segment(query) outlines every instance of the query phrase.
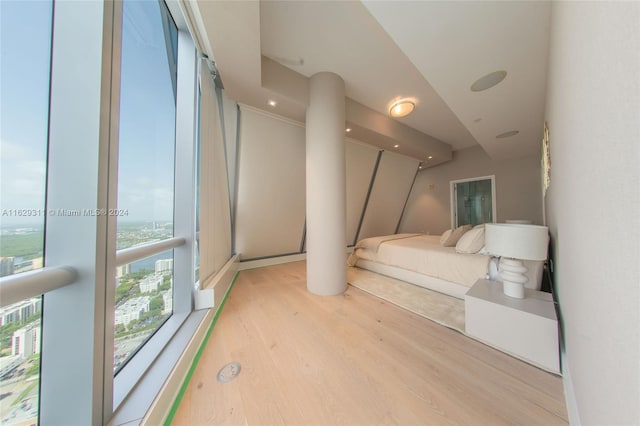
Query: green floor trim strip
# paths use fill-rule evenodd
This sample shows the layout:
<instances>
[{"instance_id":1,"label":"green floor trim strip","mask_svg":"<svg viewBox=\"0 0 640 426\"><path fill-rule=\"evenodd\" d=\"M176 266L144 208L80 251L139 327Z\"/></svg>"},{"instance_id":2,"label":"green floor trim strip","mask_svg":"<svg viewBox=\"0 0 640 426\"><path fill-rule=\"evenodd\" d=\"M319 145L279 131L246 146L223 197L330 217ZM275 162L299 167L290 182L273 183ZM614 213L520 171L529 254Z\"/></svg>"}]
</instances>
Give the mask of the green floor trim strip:
<instances>
[{"instance_id":1,"label":"green floor trim strip","mask_svg":"<svg viewBox=\"0 0 640 426\"><path fill-rule=\"evenodd\" d=\"M164 426L170 426L188 386L194 372L197 366L220 314L222 311L225 303L234 285L240 271L235 273L235 274L230 285L225 294L208 330L196 354L178 394L172 406L168 416L164 423Z\"/></svg>"}]
</instances>

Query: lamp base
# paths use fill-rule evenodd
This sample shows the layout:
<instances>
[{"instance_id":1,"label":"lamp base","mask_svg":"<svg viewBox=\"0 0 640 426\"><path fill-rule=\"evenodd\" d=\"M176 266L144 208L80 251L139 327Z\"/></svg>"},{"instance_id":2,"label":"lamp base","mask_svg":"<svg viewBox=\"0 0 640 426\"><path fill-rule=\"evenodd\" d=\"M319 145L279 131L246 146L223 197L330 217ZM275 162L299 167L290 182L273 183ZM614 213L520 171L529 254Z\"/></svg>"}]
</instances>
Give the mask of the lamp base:
<instances>
[{"instance_id":1,"label":"lamp base","mask_svg":"<svg viewBox=\"0 0 640 426\"><path fill-rule=\"evenodd\" d=\"M524 285L519 283L515 283L507 281L503 281L503 292L505 295L513 298L524 299L525 297Z\"/></svg>"},{"instance_id":2,"label":"lamp base","mask_svg":"<svg viewBox=\"0 0 640 426\"><path fill-rule=\"evenodd\" d=\"M524 286L528 279L524 274L527 270L521 260L515 259L502 258L500 264L500 275L503 281L503 291L506 296L521 299L525 298L525 288Z\"/></svg>"}]
</instances>

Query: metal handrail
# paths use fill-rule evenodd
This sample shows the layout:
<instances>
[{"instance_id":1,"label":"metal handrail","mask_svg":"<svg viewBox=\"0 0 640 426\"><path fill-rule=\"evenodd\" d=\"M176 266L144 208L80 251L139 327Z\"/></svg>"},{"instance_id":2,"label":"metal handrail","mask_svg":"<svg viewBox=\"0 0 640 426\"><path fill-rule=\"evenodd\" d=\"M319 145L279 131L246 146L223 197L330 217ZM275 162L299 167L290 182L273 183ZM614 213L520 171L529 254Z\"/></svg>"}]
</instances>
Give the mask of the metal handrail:
<instances>
[{"instance_id":1,"label":"metal handrail","mask_svg":"<svg viewBox=\"0 0 640 426\"><path fill-rule=\"evenodd\" d=\"M0 308L34 297L38 296L73 283L76 281L78 275L76 269L69 267L46 267L41 269L16 274L0 278Z\"/></svg>"},{"instance_id":2,"label":"metal handrail","mask_svg":"<svg viewBox=\"0 0 640 426\"><path fill-rule=\"evenodd\" d=\"M120 250L116 252L116 266L121 266L171 249L184 245L186 242L185 238L177 237L143 245Z\"/></svg>"},{"instance_id":3,"label":"metal handrail","mask_svg":"<svg viewBox=\"0 0 640 426\"><path fill-rule=\"evenodd\" d=\"M73 283L76 281L78 274L75 268L65 266L63 267L46 267L35 270L11 275L0 278L0 308L34 297L38 296ZM173 238L165 240L121 250L116 253L116 265L120 266L184 245L186 242L185 238Z\"/></svg>"}]
</instances>

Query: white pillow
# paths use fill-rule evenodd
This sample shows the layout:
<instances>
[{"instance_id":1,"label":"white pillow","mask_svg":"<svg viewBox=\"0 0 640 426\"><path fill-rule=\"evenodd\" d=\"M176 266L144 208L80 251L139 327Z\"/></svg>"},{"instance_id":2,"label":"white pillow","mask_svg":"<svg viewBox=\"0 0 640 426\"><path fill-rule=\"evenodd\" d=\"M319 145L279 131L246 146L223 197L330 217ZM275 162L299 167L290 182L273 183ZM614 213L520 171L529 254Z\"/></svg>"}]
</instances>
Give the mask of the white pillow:
<instances>
[{"instance_id":1,"label":"white pillow","mask_svg":"<svg viewBox=\"0 0 640 426\"><path fill-rule=\"evenodd\" d=\"M453 230L451 229L449 229L442 234L440 238L440 243L444 246L445 243L449 238Z\"/></svg>"},{"instance_id":2,"label":"white pillow","mask_svg":"<svg viewBox=\"0 0 640 426\"><path fill-rule=\"evenodd\" d=\"M474 228L465 233L458 241L456 245L456 253L464 253L471 254L476 253L481 250L484 245L484 240L485 230L483 226L478 228Z\"/></svg>"},{"instance_id":3,"label":"white pillow","mask_svg":"<svg viewBox=\"0 0 640 426\"><path fill-rule=\"evenodd\" d=\"M458 241L467 231L471 230L471 225L464 225L459 227L452 230L448 238L444 239L441 236L441 242L443 246L448 247L455 247ZM442 235L445 236L446 232Z\"/></svg>"}]
</instances>

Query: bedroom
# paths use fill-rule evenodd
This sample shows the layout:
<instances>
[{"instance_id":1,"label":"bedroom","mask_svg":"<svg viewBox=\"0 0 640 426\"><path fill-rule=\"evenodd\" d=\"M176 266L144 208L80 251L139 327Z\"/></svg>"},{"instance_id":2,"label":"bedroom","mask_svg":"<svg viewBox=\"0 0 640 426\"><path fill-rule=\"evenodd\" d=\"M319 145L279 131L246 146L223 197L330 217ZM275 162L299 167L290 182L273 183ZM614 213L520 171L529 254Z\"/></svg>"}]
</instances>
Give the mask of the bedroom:
<instances>
[{"instance_id":1,"label":"bedroom","mask_svg":"<svg viewBox=\"0 0 640 426\"><path fill-rule=\"evenodd\" d=\"M621 358L621 348L636 353L637 339L620 340L627 332L635 333L623 325L628 321L634 325L638 310L633 306L638 299L637 272L634 261L637 251L637 230L623 239L626 250L617 246L619 239L600 238L609 249L629 262L629 268L618 269L621 287L606 286L612 298L603 300L597 295L605 282L613 279L591 270L586 274L581 268L600 263L594 260L595 253L604 253L603 247L595 247L595 241L584 241L579 230L585 226L596 226L605 215L619 216L623 222L637 223L631 211L637 211L638 199L631 184L612 192L603 176L631 178L634 183L637 180L637 170L630 159L639 157L632 141L637 133L637 121L630 110L637 107L637 83L632 84L638 57L634 54L631 40L637 40L637 33L613 31L604 21L599 31L585 29L593 23L580 14L608 16L612 23L622 13L623 5L584 5L548 4L551 17L547 34L549 47L548 63L545 54L532 55L546 64L532 64L541 67L547 83L536 89L534 80L523 90L534 90L531 99L525 98L528 107L535 109L528 101L540 107L551 133L552 184L543 204L540 183L540 159L536 152L509 161L495 161L478 146L453 151L454 161L418 172L412 191L412 173L390 173L375 182L381 187L374 187L367 212L373 216L363 219L364 236L372 228L370 236L401 232L429 232L435 235L450 227L448 181L495 174L497 183L498 222L513 218L529 219L535 223L546 223L550 226L555 253L554 258L558 262L556 279L567 342L565 355L565 387L568 383L567 395L570 420L587 423L615 423L618 414L611 412L619 403L626 406L617 423L633 423L638 416L628 392L638 396L638 381L629 382L628 372L637 372L638 367L632 356ZM202 6L203 15L207 9L209 18L217 24L210 26L212 47L226 34L224 49L216 59L224 76L224 67L234 69L231 61L242 64L243 73L233 73L227 88L232 89L237 79L248 85L253 81L262 81L262 91L253 99L260 110L267 110L266 115L279 111L278 115L287 115L288 98L295 98L296 74L286 73L286 79L279 79L268 73L279 65L262 57L262 75L247 75L251 69L256 74L257 69L250 67L250 61L256 61L256 55L269 53L289 69L298 70L315 59L292 49L311 42L302 28L316 28L327 24L319 12L313 14L314 23L290 10L274 23L264 21L264 10L257 10L246 4L243 12L226 21L233 29L234 37L224 22L216 22L214 11ZM238 230L237 244L257 250L260 233L279 223L295 224L279 233L279 241L286 241L286 237L280 240L280 235L290 235L288 247L265 245L262 251L245 250L252 258L299 252L304 224L303 185L278 192L277 198L286 201L267 208L267 204L255 204L245 213L248 216L258 207L266 216L250 216L255 226L249 236ZM609 98L608 89L618 93L619 98L629 100L631 109L616 121L605 112L601 120L596 113L605 110L591 106L579 108L578 93L587 87L589 79L603 80L603 74L615 62L620 68L614 69L626 83L617 85L606 79L599 98L592 99L595 104ZM291 157L300 159L293 164L302 164L305 152L293 151L282 136L274 137L262 127L258 132L261 141L273 149L261 151L266 164ZM604 158L593 150L597 142L587 129L593 126L593 131L600 135L615 128L619 135L615 158ZM571 61L583 63L603 53L604 46L618 46L622 50L615 54L628 60L622 61L596 61L602 69L590 62L577 72ZM294 82L276 108L265 106L269 95L276 96L283 80ZM358 227L359 212L349 215L349 201L363 202L348 196L348 243L356 243L353 239ZM600 189L597 194L610 200L606 206L598 202L598 209L586 207L591 202L592 187ZM608 318L604 330L592 323L593 318L587 312L601 312L599 318ZM540 142L542 116L532 130L532 142ZM333 37L343 40L339 31L345 17L336 18ZM596 373L597 367L608 358L607 379ZM574 356L575 364L587 369L580 372L581 379L573 379L575 374L571 368ZM255 162L243 172L257 175L262 171ZM301 33L286 40L286 28L293 27ZM576 87L567 83L567 73L577 73ZM610 315L613 306L622 303L624 314ZM265 186L273 190L282 186L288 177ZM230 48L236 40L242 40L242 54ZM284 43L283 52L266 50L274 47L276 41ZM255 111L239 112L247 120L254 120ZM264 35L262 25L278 25L277 29L269 28L273 32ZM607 111L620 111L617 104L607 103ZM388 146L383 156L392 157L393 146ZM304 177L303 170L292 170L292 176ZM608 391L595 385L606 379ZM404 215L402 215L406 194L411 192ZM292 129L296 126L289 121L290 130L300 132L298 138L303 138L303 131ZM358 52L358 56L367 66L366 53ZM583 36L592 42L583 45L578 40ZM344 51L338 49L335 56L346 58ZM475 119L464 110L458 116ZM624 201L625 208L620 210L613 206ZM590 344L577 336L589 335ZM488 41L476 34L479 44ZM384 68L384 64L374 62L374 67ZM580 390L574 390L575 383L581 383ZM423 49L435 49L432 45L421 46ZM395 36L410 37L400 31ZM279 222L274 218L281 216L287 219ZM270 215L271 209L284 208ZM503 48L498 42L489 46ZM476 78L483 75L480 71L472 76ZM347 150L355 148L347 142ZM466 68L474 65L464 61ZM410 18L395 11L410 22ZM287 126L273 122L269 125ZM286 182L292 186L296 179ZM469 86L474 78L465 81ZM629 299L622 295L629 291ZM347 164L349 164L349 151L347 151ZM589 37L584 32L593 31ZM375 159L370 159L370 164L375 164ZM562 134L562 142L556 142ZM245 138L247 144L254 142ZM431 82L429 74L424 76ZM270 240L265 234L262 239Z\"/></svg>"},{"instance_id":2,"label":"bedroom","mask_svg":"<svg viewBox=\"0 0 640 426\"><path fill-rule=\"evenodd\" d=\"M346 138L348 171L358 171L346 181L354 187L346 189L347 231L346 246L365 236L409 232L440 233L451 226L449 181L495 175L497 220L524 219L550 226L555 267L554 279L564 333L562 381L571 424L636 424L640 418L636 402L639 398L638 271L638 165L639 63L638 3L550 3L545 5L547 22L535 32L545 40L530 64L527 50L515 47L511 54L532 66L533 79L522 81L524 93L508 105L526 104L524 110L500 111L495 105L485 111L507 121L511 113L521 113L529 127L517 127L532 150L495 158L479 143L482 137L470 131L477 116L468 114L436 83L437 75L422 75L420 65L407 63L422 86L428 80L451 108L443 128L457 128L461 145L433 156L440 165L418 169L421 160L396 154L393 143L382 152L370 142L384 130L368 133L362 124L373 107L350 103L354 136ZM210 200L223 200L203 207L203 216L213 217L208 231L217 237L201 239L201 248L213 256L202 276L229 272L222 266L230 253L241 253L246 266L273 263L272 256L291 255L281 260L301 260L305 249L305 203L304 116L293 102L301 88L298 72L287 73L287 69L312 64L313 57L261 51L269 45L261 33L261 6L259 2L201 2L169 2L170 10L190 10L196 41L216 62L226 89L223 95L224 129L207 129L227 134L227 166L238 173L220 177L222 145L210 154L218 163L212 170L202 170L202 181L212 180ZM44 371L43 415L73 413L78 423L116 421L108 379L97 379L73 388L61 402L55 396L56 372ZM111 353L98 343L99 333L76 343L94 358L74 357L80 376L98 377L103 370L100 358ZM551 185L544 199L540 185L539 142L544 121L549 124L552 168ZM404 45L400 38L412 35L391 29L381 18L367 21L391 46ZM410 127L391 124L389 132L402 135L400 150L421 146ZM464 90L485 73L508 66L496 63L475 72L470 57L455 69L469 68L474 77L464 80ZM506 14L500 26L490 19L477 25L509 28L517 17ZM403 54L395 46L395 54L409 62L419 60L408 46ZM85 311L83 298L73 304L86 315L100 316L100 309ZM74 413L73 398L87 398L86 406ZM393 67L394 62L379 58L372 66ZM453 47L456 38L448 36L440 47ZM405 10L403 20L425 16ZM96 21L108 8L93 15L94 28L103 24ZM279 96L274 107L267 105L268 95ZM477 33L463 38L490 42ZM264 52L280 59L281 63L260 57ZM394 136L384 135L376 143L390 143ZM214 300L219 303L225 293L215 289ZM367 81L363 74L362 83L374 87L381 80ZM436 152L441 145L431 140L427 145ZM424 104L418 104L413 117L426 117L419 114ZM374 186L368 191L374 168L377 172ZM163 401L162 412L172 403L167 396ZM437 49L441 44L435 43L419 49ZM362 206L366 197L370 200L364 216ZM177 363L180 377L187 367ZM105 320L94 319L97 330ZM215 100L202 99L215 109ZM341 58L340 63L350 63L352 58ZM248 98L264 96L252 104ZM435 3L413 4L425 8ZM350 5L364 9L368 3ZM240 126L235 134L238 111ZM445 71L452 66L442 61ZM184 31L186 22L177 22Z\"/></svg>"},{"instance_id":3,"label":"bedroom","mask_svg":"<svg viewBox=\"0 0 640 426\"><path fill-rule=\"evenodd\" d=\"M543 203L540 185L540 159L538 151L509 160L494 160L479 145L453 150L453 161L418 172L412 189L413 172L391 173L377 180L369 201L368 218L349 212L349 202L362 203L363 198L348 196L347 244L354 245L359 220L363 220L360 237L401 232L421 232L439 234L450 227L449 181L496 174L498 221L519 218L549 224L557 269L555 277L566 342L563 354L564 381L570 420L575 423L634 423L639 416L633 402L638 395L638 382L626 374L639 371L633 355L621 355L628 352L637 354L637 327L624 324L637 324L638 278L637 258L638 232L634 229L623 239L621 227L613 239L602 221L608 216L620 218L606 223L637 223L638 196L636 192L638 151L633 141L638 133L638 121L631 111L638 111L638 86L634 75L639 59L632 49L638 38L637 31L624 26L611 28L625 8L622 4L550 4L548 28L541 32L549 46L533 57L531 66L543 68L541 87L535 88L536 81L527 81L530 98L523 98L533 123L531 142L540 142L542 121L549 123L551 138L552 183ZM295 97L296 74L288 73L285 81L294 82L276 108L265 106L269 96L276 96L284 81L268 73L280 65L262 57L262 75L249 65L260 53L272 55L289 69L298 70L315 59L293 49L312 42L302 28L326 25L320 12L313 13L314 24L293 9L272 23L264 21L264 10L245 4L245 9L227 21L234 31L214 19L215 12L203 4L201 12L214 22L209 35L213 47L226 33L225 49L216 57L224 78L224 68L242 64L243 73L232 74L229 90L241 79L245 85L262 80L262 92L252 92L254 105L267 113L239 109L244 120L256 120L255 114L287 116L290 99ZM257 200L245 214L252 228L245 236L239 228L236 249L256 258L299 252L304 229L303 170L293 169L290 182L285 175L259 189L288 187L276 196L285 202L270 206ZM282 136L272 136L276 126L284 126L304 137L304 131L279 119L268 124L273 127L256 130L262 142L272 148L260 152L265 164L298 157L294 164L303 164L304 151L294 151ZM627 261L628 267L615 268L618 280L588 266L601 263L593 256L611 251ZM260 233L284 223L293 225L279 230L279 242L287 246L259 245ZM604 137L617 141L613 156L597 153L598 135ZM579 94L587 91L591 78L602 84L587 104ZM241 173L254 174L253 179L265 179L257 158ZM593 226L605 248L583 236L582 229ZM508 49L496 41L477 35L478 45L489 43L483 48ZM339 40L346 18L340 17L333 25ZM630 182L615 189L608 184L617 178ZM620 76L620 85L604 77L608 71ZM464 109L457 115L471 121L477 118ZM344 51L334 46L336 55L351 64ZM277 41L284 43L283 51L268 51ZM595 16L606 17L595 28L589 29ZM626 107L613 102L609 92L616 93ZM243 54L229 47L235 42L242 42ZM469 85L484 73L479 71L464 82ZM596 208L589 205L600 197L608 199ZM301 33L286 40L290 26ZM373 66L388 69L397 63L391 59L391 66L375 62ZM607 111L620 111L627 110L615 120ZM389 146L382 156L393 157L394 146ZM355 150L355 144L347 143L347 161L350 165L349 149ZM368 65L366 53L358 52L358 58ZM399 30L395 40L411 37ZM606 50L606 58L622 58L626 60L599 60ZM257 208L265 215L259 217L249 214ZM402 45L408 55L416 45ZM597 296L604 287L611 298ZM261 25L267 26L272 33L263 34ZM423 50L438 48L431 45L422 45ZM369 158L369 167L375 166L375 158ZM637 5L628 5L637 16ZM467 52L477 61L478 52ZM248 144L258 140L247 137L244 141ZM395 12L411 23L411 17ZM447 100L452 107L460 99ZM609 366L603 371L597 367L605 363ZM621 52L607 51L616 45ZM620 287L603 283L617 281ZM265 8L273 14L277 7ZM606 108L593 106L605 102ZM264 233L262 241L271 240ZM577 380L574 368L580 369ZM513 25L509 17L505 26ZM467 60L465 67L474 68ZM250 69L257 75L247 75Z\"/></svg>"}]
</instances>

